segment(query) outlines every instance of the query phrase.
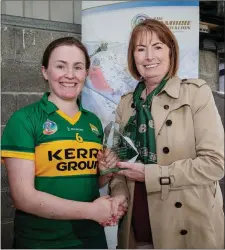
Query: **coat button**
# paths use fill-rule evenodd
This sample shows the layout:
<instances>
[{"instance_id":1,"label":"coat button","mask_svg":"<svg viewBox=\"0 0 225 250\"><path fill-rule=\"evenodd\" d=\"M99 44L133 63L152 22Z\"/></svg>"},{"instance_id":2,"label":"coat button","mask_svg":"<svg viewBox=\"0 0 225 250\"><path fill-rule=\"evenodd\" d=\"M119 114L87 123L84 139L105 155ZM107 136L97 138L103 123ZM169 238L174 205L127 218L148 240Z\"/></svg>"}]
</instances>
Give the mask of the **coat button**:
<instances>
[{"instance_id":1,"label":"coat button","mask_svg":"<svg viewBox=\"0 0 225 250\"><path fill-rule=\"evenodd\" d=\"M135 108L135 104L133 102L131 105L131 108Z\"/></svg>"},{"instance_id":2,"label":"coat button","mask_svg":"<svg viewBox=\"0 0 225 250\"><path fill-rule=\"evenodd\" d=\"M182 207L182 203L178 202L176 202L175 205L176 208L181 208Z\"/></svg>"},{"instance_id":3,"label":"coat button","mask_svg":"<svg viewBox=\"0 0 225 250\"><path fill-rule=\"evenodd\" d=\"M186 235L188 233L187 230L181 230L180 233L182 235Z\"/></svg>"},{"instance_id":4,"label":"coat button","mask_svg":"<svg viewBox=\"0 0 225 250\"><path fill-rule=\"evenodd\" d=\"M172 125L172 121L171 120L167 120L166 123L167 126L171 126Z\"/></svg>"},{"instance_id":5,"label":"coat button","mask_svg":"<svg viewBox=\"0 0 225 250\"><path fill-rule=\"evenodd\" d=\"M167 110L169 109L169 105L164 105L164 109Z\"/></svg>"},{"instance_id":6,"label":"coat button","mask_svg":"<svg viewBox=\"0 0 225 250\"><path fill-rule=\"evenodd\" d=\"M163 150L164 153L167 154L168 154L170 150L169 149L168 147L164 147Z\"/></svg>"}]
</instances>

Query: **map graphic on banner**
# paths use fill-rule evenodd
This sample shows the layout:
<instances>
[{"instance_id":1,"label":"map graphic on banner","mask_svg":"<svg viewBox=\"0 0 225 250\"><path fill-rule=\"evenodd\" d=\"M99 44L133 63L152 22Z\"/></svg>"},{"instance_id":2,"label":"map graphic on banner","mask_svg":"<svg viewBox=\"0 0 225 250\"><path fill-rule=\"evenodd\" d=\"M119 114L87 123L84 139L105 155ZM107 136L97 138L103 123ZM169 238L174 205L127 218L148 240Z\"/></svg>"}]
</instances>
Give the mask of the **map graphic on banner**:
<instances>
[{"instance_id":1,"label":"map graphic on banner","mask_svg":"<svg viewBox=\"0 0 225 250\"><path fill-rule=\"evenodd\" d=\"M82 1L82 41L87 48L91 59L91 65L89 73L82 95L82 103L83 107L95 113L101 120L104 128L110 121L115 120L115 110L120 100L121 96L133 90L137 84L136 80L132 78L128 70L127 63L127 51L130 33L135 25L147 18L153 18L163 22L170 28L175 35L178 41L180 50L180 65L178 75L182 78L198 78L199 44L199 1L100 1Z\"/></svg>"}]
</instances>

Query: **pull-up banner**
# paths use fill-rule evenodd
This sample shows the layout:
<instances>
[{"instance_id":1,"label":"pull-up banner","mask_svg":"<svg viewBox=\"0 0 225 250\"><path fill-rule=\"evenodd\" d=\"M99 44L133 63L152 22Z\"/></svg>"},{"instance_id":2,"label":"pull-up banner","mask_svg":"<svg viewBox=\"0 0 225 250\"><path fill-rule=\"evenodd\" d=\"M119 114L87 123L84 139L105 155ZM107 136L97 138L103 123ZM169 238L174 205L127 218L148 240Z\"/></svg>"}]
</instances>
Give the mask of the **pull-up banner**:
<instances>
[{"instance_id":1,"label":"pull-up banner","mask_svg":"<svg viewBox=\"0 0 225 250\"><path fill-rule=\"evenodd\" d=\"M130 76L127 65L127 51L130 34L134 26L140 22L148 18L153 18L163 22L170 28L175 35L178 41L180 50L180 65L178 75L182 78L198 78L199 40L199 1L159 1L82 1L82 40L88 50L91 60L91 65L88 77L82 95L82 103L83 107L97 114L104 126L115 118L115 110L121 96L135 88L137 81Z\"/></svg>"}]
</instances>

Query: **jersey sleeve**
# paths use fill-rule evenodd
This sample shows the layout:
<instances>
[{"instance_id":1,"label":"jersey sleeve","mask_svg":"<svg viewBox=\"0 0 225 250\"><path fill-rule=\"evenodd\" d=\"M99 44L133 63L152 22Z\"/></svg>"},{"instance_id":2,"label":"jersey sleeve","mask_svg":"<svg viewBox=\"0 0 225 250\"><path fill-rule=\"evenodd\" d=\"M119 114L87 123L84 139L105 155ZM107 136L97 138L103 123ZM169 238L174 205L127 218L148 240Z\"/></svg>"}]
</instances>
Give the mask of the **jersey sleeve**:
<instances>
[{"instance_id":1,"label":"jersey sleeve","mask_svg":"<svg viewBox=\"0 0 225 250\"><path fill-rule=\"evenodd\" d=\"M35 160L35 142L34 129L30 120L29 114L28 114L23 110L19 110L14 113L11 117L7 123L2 135L1 152L1 156L3 160L8 157L13 158L18 158L22 159Z\"/></svg>"}]
</instances>

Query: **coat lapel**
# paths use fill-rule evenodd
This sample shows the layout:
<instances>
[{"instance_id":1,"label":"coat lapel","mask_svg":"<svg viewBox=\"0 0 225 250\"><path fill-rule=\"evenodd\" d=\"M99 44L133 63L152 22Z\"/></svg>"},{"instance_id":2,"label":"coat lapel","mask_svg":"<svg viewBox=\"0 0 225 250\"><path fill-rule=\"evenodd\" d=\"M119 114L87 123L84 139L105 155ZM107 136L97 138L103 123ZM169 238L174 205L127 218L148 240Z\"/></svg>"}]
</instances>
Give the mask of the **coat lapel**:
<instances>
[{"instance_id":1,"label":"coat lapel","mask_svg":"<svg viewBox=\"0 0 225 250\"><path fill-rule=\"evenodd\" d=\"M179 96L180 92L181 79L179 77L175 76L168 80L168 81L163 89L158 95L153 98L152 104L152 108L151 110L155 125L155 136L157 137L167 117L171 110L173 110L174 102ZM125 107L126 111L123 116L123 120L122 122L124 126L126 125L129 119L132 114L133 109L131 107L132 99L132 95L129 100ZM169 107L167 110L164 105L168 105Z\"/></svg>"},{"instance_id":2,"label":"coat lapel","mask_svg":"<svg viewBox=\"0 0 225 250\"><path fill-rule=\"evenodd\" d=\"M181 81L179 77L174 77L170 79L169 79L164 88L158 95L153 98L152 105L152 113L155 125L155 135L157 139L157 137L168 115L173 108L175 100L179 97L180 87Z\"/></svg>"},{"instance_id":3,"label":"coat lapel","mask_svg":"<svg viewBox=\"0 0 225 250\"><path fill-rule=\"evenodd\" d=\"M170 98L163 97L165 98L159 97L155 97L152 103L152 113L155 126L155 137L157 138L158 135L169 113L170 112L173 100ZM164 108L168 106L170 108L166 109Z\"/></svg>"}]
</instances>

